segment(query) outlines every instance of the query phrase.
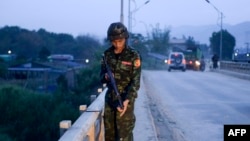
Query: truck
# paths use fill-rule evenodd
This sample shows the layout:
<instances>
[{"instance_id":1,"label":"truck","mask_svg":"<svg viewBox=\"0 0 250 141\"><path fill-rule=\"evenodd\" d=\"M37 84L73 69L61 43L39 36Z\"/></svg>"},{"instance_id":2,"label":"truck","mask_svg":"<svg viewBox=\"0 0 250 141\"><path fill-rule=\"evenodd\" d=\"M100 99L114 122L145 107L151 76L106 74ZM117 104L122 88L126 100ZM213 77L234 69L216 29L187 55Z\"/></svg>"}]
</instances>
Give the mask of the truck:
<instances>
[{"instance_id":1,"label":"truck","mask_svg":"<svg viewBox=\"0 0 250 141\"><path fill-rule=\"evenodd\" d=\"M198 47L190 47L183 51L183 52L185 56L186 62L186 69L196 70L197 71L204 71L205 69L205 63L204 56L202 50Z\"/></svg>"}]
</instances>

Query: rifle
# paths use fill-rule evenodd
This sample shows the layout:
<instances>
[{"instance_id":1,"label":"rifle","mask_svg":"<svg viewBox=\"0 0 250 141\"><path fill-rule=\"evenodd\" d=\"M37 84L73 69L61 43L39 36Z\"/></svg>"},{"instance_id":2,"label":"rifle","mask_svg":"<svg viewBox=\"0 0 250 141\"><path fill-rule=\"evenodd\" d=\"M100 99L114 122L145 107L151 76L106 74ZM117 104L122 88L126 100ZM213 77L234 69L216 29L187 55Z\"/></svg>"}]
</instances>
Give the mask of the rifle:
<instances>
[{"instance_id":1,"label":"rifle","mask_svg":"<svg viewBox=\"0 0 250 141\"><path fill-rule=\"evenodd\" d=\"M106 55L103 55L103 59L107 72L108 75L112 86L117 98L119 103L118 103L120 108L123 109L124 107L123 108L123 103L119 92L114 78L110 68L108 64L107 63L105 56Z\"/></svg>"}]
</instances>

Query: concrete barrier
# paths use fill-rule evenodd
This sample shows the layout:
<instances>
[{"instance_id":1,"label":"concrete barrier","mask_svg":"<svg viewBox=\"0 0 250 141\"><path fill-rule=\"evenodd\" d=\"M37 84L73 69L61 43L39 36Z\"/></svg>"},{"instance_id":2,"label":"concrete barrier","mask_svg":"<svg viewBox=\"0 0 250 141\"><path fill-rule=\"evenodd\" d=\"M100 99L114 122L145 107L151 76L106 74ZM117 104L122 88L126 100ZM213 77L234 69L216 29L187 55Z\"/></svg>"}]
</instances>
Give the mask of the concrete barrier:
<instances>
[{"instance_id":1,"label":"concrete barrier","mask_svg":"<svg viewBox=\"0 0 250 141\"><path fill-rule=\"evenodd\" d=\"M225 61L221 61L220 64L220 66L218 70L214 70L212 71L228 75L235 77L237 77L243 79L250 80L250 63L243 63L237 62Z\"/></svg>"},{"instance_id":2,"label":"concrete barrier","mask_svg":"<svg viewBox=\"0 0 250 141\"><path fill-rule=\"evenodd\" d=\"M220 69L227 70L240 73L246 74L250 75L250 63L243 63L237 62L225 61L221 61L220 65Z\"/></svg>"},{"instance_id":3,"label":"concrete barrier","mask_svg":"<svg viewBox=\"0 0 250 141\"><path fill-rule=\"evenodd\" d=\"M93 102L81 115L73 124L72 126L68 128L66 132L63 134L59 140L60 141L104 141L104 125L103 121L104 105L104 99L107 88L105 88L98 96Z\"/></svg>"}]
</instances>

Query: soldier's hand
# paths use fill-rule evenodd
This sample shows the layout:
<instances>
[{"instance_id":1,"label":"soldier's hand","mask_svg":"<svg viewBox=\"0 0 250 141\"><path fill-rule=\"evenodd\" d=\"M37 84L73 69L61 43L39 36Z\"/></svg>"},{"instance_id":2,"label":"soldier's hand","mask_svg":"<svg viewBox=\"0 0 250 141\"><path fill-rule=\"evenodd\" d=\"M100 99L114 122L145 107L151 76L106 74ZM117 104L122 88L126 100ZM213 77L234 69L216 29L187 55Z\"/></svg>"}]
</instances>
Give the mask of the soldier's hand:
<instances>
[{"instance_id":1,"label":"soldier's hand","mask_svg":"<svg viewBox=\"0 0 250 141\"><path fill-rule=\"evenodd\" d=\"M109 80L109 77L107 73L105 73L105 79L108 80Z\"/></svg>"},{"instance_id":2,"label":"soldier's hand","mask_svg":"<svg viewBox=\"0 0 250 141\"><path fill-rule=\"evenodd\" d=\"M119 107L117 107L117 109L120 113L120 117L122 117L125 113L127 109L129 101L127 98L123 103L124 108L122 109Z\"/></svg>"},{"instance_id":3,"label":"soldier's hand","mask_svg":"<svg viewBox=\"0 0 250 141\"><path fill-rule=\"evenodd\" d=\"M108 82L110 80L109 76L106 72L105 74L105 78ZM112 72L112 74L114 78L114 74Z\"/></svg>"}]
</instances>

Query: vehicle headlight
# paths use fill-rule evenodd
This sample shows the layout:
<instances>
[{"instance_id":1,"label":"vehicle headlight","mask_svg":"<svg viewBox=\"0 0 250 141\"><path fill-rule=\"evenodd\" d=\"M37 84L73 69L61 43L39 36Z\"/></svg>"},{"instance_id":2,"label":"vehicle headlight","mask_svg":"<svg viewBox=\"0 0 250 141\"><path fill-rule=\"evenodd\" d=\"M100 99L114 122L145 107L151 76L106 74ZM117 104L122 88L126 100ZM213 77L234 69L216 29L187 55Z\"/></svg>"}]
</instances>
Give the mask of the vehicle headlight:
<instances>
[{"instance_id":1,"label":"vehicle headlight","mask_svg":"<svg viewBox=\"0 0 250 141\"><path fill-rule=\"evenodd\" d=\"M195 61L195 63L198 67L200 64L200 62L199 61Z\"/></svg>"}]
</instances>

